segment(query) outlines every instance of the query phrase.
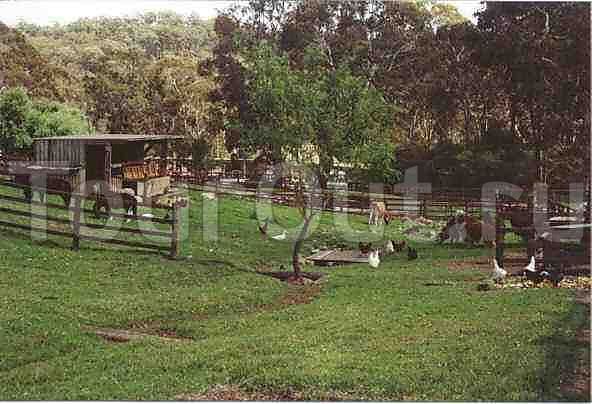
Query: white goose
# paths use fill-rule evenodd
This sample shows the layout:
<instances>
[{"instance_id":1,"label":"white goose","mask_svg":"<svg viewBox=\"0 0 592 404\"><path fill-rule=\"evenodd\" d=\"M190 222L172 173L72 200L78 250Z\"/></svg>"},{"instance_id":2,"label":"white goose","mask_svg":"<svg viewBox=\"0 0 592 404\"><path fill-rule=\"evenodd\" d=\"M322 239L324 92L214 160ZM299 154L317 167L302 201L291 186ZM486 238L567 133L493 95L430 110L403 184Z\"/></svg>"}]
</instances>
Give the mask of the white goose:
<instances>
[{"instance_id":1,"label":"white goose","mask_svg":"<svg viewBox=\"0 0 592 404\"><path fill-rule=\"evenodd\" d=\"M503 281L507 274L507 271L503 269L503 268L499 266L496 258L494 258L493 261L494 265L493 274L493 279L496 283L497 282Z\"/></svg>"}]
</instances>

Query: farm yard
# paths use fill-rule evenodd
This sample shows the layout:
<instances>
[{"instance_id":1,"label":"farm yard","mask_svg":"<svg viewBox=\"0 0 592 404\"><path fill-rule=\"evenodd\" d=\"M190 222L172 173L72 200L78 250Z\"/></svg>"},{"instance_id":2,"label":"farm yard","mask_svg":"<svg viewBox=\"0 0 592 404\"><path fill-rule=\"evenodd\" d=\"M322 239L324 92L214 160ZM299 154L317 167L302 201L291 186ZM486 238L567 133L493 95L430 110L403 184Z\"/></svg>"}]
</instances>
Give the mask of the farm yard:
<instances>
[{"instance_id":1,"label":"farm yard","mask_svg":"<svg viewBox=\"0 0 592 404\"><path fill-rule=\"evenodd\" d=\"M591 402L591 328L590 33L591 3L583 2L316 0L183 1L83 2L0 0L0 359L0 400L307 401L442 401Z\"/></svg>"},{"instance_id":2,"label":"farm yard","mask_svg":"<svg viewBox=\"0 0 592 404\"><path fill-rule=\"evenodd\" d=\"M189 238L183 259L175 260L140 250L101 246L86 241L79 252L70 251L70 241L51 236L45 241L31 242L26 232L3 230L0 240L4 258L0 264L2 340L0 397L4 399L91 399L168 400L172 399L449 400L588 400L589 390L574 387L589 364L589 344L582 340L581 330L588 324L588 308L575 302L574 289L545 287L523 289L508 288L479 292L477 284L490 277L490 249L443 246L430 242L415 242L401 233L402 223L395 222L386 227L386 238L405 239L418 249L419 259L410 262L404 253L385 257L377 270L365 264L304 269L325 274L318 282L295 286L261 274L289 266L291 242L262 237L253 218L254 200L227 196L219 198L219 231L217 243L202 241L202 195L193 191L190 200ZM332 224L335 213L324 212L314 233L307 239L303 252L345 243ZM275 206L275 221L287 227L301 220L294 208ZM370 235L365 216L350 215L350 221L363 241ZM522 248L509 242L510 252Z\"/></svg>"}]
</instances>

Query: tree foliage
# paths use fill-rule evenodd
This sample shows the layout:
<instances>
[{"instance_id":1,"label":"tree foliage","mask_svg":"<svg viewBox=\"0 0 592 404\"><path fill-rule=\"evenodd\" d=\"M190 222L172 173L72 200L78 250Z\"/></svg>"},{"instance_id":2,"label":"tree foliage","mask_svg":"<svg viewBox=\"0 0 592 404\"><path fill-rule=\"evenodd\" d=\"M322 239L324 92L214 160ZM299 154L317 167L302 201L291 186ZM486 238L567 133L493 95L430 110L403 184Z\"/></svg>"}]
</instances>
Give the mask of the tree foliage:
<instances>
[{"instance_id":1,"label":"tree foliage","mask_svg":"<svg viewBox=\"0 0 592 404\"><path fill-rule=\"evenodd\" d=\"M31 145L34 138L40 137L88 134L91 130L86 117L78 108L52 101L31 99L24 88L15 88L6 88L0 91L0 150L5 154L27 151Z\"/></svg>"}]
</instances>

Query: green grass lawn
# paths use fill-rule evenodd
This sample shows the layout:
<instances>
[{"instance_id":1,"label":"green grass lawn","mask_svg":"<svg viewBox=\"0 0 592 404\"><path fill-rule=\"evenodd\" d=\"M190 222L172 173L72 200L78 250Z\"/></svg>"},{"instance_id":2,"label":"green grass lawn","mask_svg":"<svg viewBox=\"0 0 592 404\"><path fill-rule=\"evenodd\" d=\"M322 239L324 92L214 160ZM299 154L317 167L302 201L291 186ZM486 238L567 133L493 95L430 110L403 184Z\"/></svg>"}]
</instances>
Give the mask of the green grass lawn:
<instances>
[{"instance_id":1,"label":"green grass lawn","mask_svg":"<svg viewBox=\"0 0 592 404\"><path fill-rule=\"evenodd\" d=\"M201 393L216 385L235 385L247 392L298 391L303 399L345 398L383 400L586 400L582 395L564 396L559 389L560 379L569 375L579 357L589 358L589 347L576 341L576 330L589 322L584 307L573 303L573 291L565 289L496 290L478 293L476 284L488 276L473 269L450 271L448 262L491 253L489 249L441 247L428 242L415 242L421 259L409 263L404 254L387 257L375 271L366 265L326 268L319 294L309 304L287 305L284 297L306 291L310 286L292 286L254 272L258 270L279 270L282 264L289 269L291 243L261 238L254 216L254 200L225 197L218 201L218 240L203 236L203 213L201 195L192 193L187 238L183 246L185 258L176 262L154 253L83 242L80 252L69 251L69 239L50 236L47 240L31 242L26 232L2 229L0 271L0 400L87 400L167 400L186 393ZM155 335L162 332L188 338L172 342L155 337L117 344L85 331L88 326L134 329ZM342 242L344 231L334 229L332 215L325 213L304 248L304 252ZM285 207L274 207L277 224L294 226L300 218L295 210ZM366 218L353 216L349 218L359 241L375 237L365 224ZM405 225L397 222L386 229L391 238L404 238ZM280 231L272 224L271 233Z\"/></svg>"}]
</instances>

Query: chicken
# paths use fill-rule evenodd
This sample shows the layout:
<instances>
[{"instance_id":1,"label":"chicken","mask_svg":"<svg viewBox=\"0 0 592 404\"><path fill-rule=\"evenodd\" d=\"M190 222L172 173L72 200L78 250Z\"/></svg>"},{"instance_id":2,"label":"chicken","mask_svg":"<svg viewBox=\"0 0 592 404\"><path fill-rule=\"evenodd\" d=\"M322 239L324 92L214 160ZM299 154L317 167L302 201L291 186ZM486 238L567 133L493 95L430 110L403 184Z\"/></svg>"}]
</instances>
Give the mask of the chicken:
<instances>
[{"instance_id":1,"label":"chicken","mask_svg":"<svg viewBox=\"0 0 592 404\"><path fill-rule=\"evenodd\" d=\"M394 253L395 249L392 240L387 240L386 244L385 245L385 250L386 254L390 254Z\"/></svg>"},{"instance_id":2,"label":"chicken","mask_svg":"<svg viewBox=\"0 0 592 404\"><path fill-rule=\"evenodd\" d=\"M542 272L536 271L536 264L535 257L531 255L531 259L528 265L524 269L523 274L527 280L532 281L536 286L545 280L548 273L545 271Z\"/></svg>"},{"instance_id":3,"label":"chicken","mask_svg":"<svg viewBox=\"0 0 592 404\"><path fill-rule=\"evenodd\" d=\"M418 258L418 254L416 249L414 248L408 247L408 260L414 260Z\"/></svg>"},{"instance_id":4,"label":"chicken","mask_svg":"<svg viewBox=\"0 0 592 404\"><path fill-rule=\"evenodd\" d=\"M406 245L406 241L404 240L398 242L394 240L391 240L393 244L394 250L397 252L402 252Z\"/></svg>"},{"instance_id":5,"label":"chicken","mask_svg":"<svg viewBox=\"0 0 592 404\"><path fill-rule=\"evenodd\" d=\"M504 280L508 272L498 265L498 261L495 257L493 260L494 265L493 274L493 280L496 282L500 282Z\"/></svg>"},{"instance_id":6,"label":"chicken","mask_svg":"<svg viewBox=\"0 0 592 404\"><path fill-rule=\"evenodd\" d=\"M372 247L372 243L367 243L359 242L359 244L358 244L360 252L365 255L369 253Z\"/></svg>"},{"instance_id":7,"label":"chicken","mask_svg":"<svg viewBox=\"0 0 592 404\"><path fill-rule=\"evenodd\" d=\"M264 235L267 235L268 224L269 222L269 218L265 218L263 222L263 224L259 224L258 227L259 227L259 231Z\"/></svg>"},{"instance_id":8,"label":"chicken","mask_svg":"<svg viewBox=\"0 0 592 404\"><path fill-rule=\"evenodd\" d=\"M378 268L380 263L379 252L376 250L374 250L369 253L368 260L369 265L373 268Z\"/></svg>"}]
</instances>

